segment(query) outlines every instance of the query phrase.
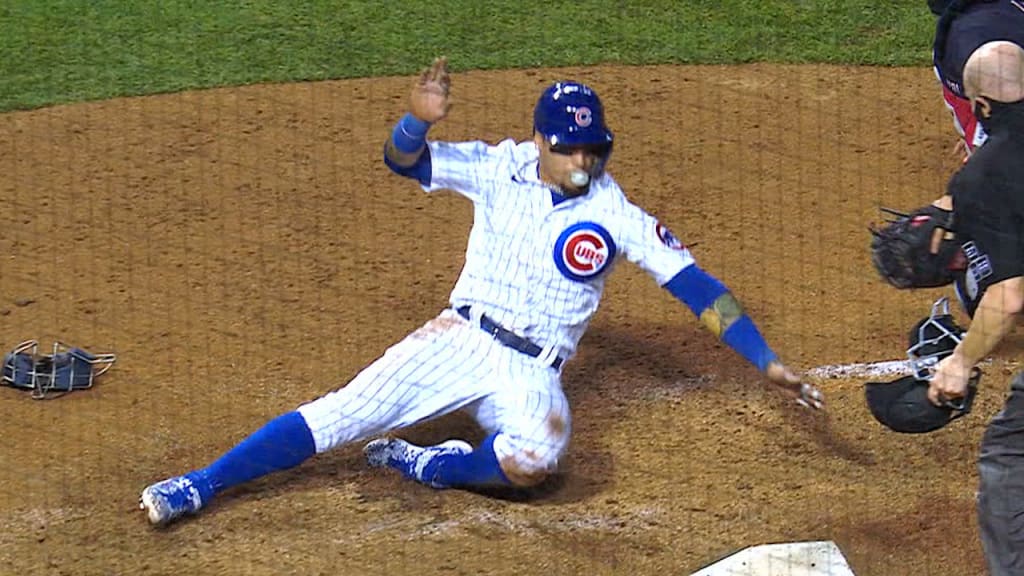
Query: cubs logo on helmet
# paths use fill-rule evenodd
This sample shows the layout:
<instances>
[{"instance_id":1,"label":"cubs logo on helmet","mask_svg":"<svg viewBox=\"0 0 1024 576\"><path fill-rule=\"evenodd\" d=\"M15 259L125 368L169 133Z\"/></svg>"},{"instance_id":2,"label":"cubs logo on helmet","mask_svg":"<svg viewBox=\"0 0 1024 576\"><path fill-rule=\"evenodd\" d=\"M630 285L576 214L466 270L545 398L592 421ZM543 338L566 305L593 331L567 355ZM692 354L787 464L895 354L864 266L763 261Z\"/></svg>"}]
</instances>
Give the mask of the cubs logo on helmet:
<instances>
[{"instance_id":1,"label":"cubs logo on helmet","mask_svg":"<svg viewBox=\"0 0 1024 576\"><path fill-rule=\"evenodd\" d=\"M581 222L571 226L561 233L555 243L553 255L556 266L565 277L575 281L586 281L597 277L608 268L616 256L617 248L609 232L599 224L592 222Z\"/></svg>"},{"instance_id":2,"label":"cubs logo on helmet","mask_svg":"<svg viewBox=\"0 0 1024 576\"><path fill-rule=\"evenodd\" d=\"M534 128L550 145L587 146L604 145L610 154L613 135L605 123L603 106L597 94L589 86L576 82L556 82L545 89L537 101L534 111Z\"/></svg>"},{"instance_id":3,"label":"cubs logo on helmet","mask_svg":"<svg viewBox=\"0 0 1024 576\"><path fill-rule=\"evenodd\" d=\"M582 128L586 128L592 124L593 116L592 112L589 107L581 106L575 111L575 121L577 125Z\"/></svg>"}]
</instances>

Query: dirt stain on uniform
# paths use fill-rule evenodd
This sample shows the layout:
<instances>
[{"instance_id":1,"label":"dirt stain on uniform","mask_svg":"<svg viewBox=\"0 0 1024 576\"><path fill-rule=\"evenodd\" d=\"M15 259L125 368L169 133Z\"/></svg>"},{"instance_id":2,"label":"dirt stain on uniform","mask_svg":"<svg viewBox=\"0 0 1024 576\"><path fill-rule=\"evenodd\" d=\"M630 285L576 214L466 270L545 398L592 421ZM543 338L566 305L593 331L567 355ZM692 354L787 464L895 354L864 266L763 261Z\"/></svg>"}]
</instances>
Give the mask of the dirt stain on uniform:
<instances>
[{"instance_id":1,"label":"dirt stain on uniform","mask_svg":"<svg viewBox=\"0 0 1024 576\"><path fill-rule=\"evenodd\" d=\"M560 414L554 413L550 413L547 419L547 426L552 435L555 436L560 437L564 435L566 431L566 423L564 418Z\"/></svg>"},{"instance_id":2,"label":"dirt stain on uniform","mask_svg":"<svg viewBox=\"0 0 1024 576\"><path fill-rule=\"evenodd\" d=\"M536 485L543 481L547 476L547 472L541 468L533 467L526 469L520 465L515 456L507 456L501 459L500 464L502 470L510 482L519 487L531 487ZM539 460L539 456L534 451L525 451L524 456L530 460L535 462Z\"/></svg>"},{"instance_id":3,"label":"dirt stain on uniform","mask_svg":"<svg viewBox=\"0 0 1024 576\"><path fill-rule=\"evenodd\" d=\"M457 319L448 317L439 317L429 321L423 326L414 332L413 336L422 338L426 338L444 333L460 325L461 321Z\"/></svg>"}]
</instances>

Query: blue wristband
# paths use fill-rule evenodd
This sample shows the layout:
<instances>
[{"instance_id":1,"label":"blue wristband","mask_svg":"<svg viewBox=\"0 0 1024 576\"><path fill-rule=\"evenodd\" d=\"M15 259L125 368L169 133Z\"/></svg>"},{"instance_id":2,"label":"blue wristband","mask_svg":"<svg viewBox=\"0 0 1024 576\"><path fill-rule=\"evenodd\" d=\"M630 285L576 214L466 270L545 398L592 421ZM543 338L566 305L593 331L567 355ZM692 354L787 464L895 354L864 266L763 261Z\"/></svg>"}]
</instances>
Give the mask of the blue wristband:
<instances>
[{"instance_id":1,"label":"blue wristband","mask_svg":"<svg viewBox=\"0 0 1024 576\"><path fill-rule=\"evenodd\" d=\"M423 147L426 142L425 138L431 124L417 118L410 113L406 113L396 124L392 133L392 140L396 149L400 152L407 154L415 153Z\"/></svg>"}]
</instances>

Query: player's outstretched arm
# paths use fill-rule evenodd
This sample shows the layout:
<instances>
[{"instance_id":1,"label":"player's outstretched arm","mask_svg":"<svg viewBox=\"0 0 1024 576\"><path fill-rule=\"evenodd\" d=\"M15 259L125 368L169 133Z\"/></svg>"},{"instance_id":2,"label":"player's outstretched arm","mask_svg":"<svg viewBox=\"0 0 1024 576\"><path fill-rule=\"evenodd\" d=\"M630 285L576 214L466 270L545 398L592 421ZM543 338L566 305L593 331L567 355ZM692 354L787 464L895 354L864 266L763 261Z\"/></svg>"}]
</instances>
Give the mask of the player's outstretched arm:
<instances>
[{"instance_id":1,"label":"player's outstretched arm","mask_svg":"<svg viewBox=\"0 0 1024 576\"><path fill-rule=\"evenodd\" d=\"M385 159L392 168L411 168L419 161L426 147L426 135L431 125L445 118L451 106L449 95L450 85L450 77L446 57L438 57L433 61L432 65L423 71L411 90L409 102L409 110L396 124L385 146Z\"/></svg>"},{"instance_id":2,"label":"player's outstretched arm","mask_svg":"<svg viewBox=\"0 0 1024 576\"><path fill-rule=\"evenodd\" d=\"M766 342L754 323L730 291L718 280L694 264L687 267L665 284L665 288L694 312L705 327L764 373L768 380L804 406L820 410L824 404L823 394L816 388L804 381L781 362Z\"/></svg>"}]
</instances>

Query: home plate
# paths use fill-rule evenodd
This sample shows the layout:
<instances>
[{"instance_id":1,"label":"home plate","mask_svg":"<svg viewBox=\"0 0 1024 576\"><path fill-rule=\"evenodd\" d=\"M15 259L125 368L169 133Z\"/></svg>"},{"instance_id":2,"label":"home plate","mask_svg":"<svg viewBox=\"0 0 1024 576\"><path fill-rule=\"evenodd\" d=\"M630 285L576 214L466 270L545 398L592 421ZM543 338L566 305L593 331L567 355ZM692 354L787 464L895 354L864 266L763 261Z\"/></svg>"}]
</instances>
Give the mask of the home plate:
<instances>
[{"instance_id":1,"label":"home plate","mask_svg":"<svg viewBox=\"0 0 1024 576\"><path fill-rule=\"evenodd\" d=\"M692 574L690 576L855 576L837 545L831 541L814 541L760 545L746 548Z\"/></svg>"}]
</instances>

